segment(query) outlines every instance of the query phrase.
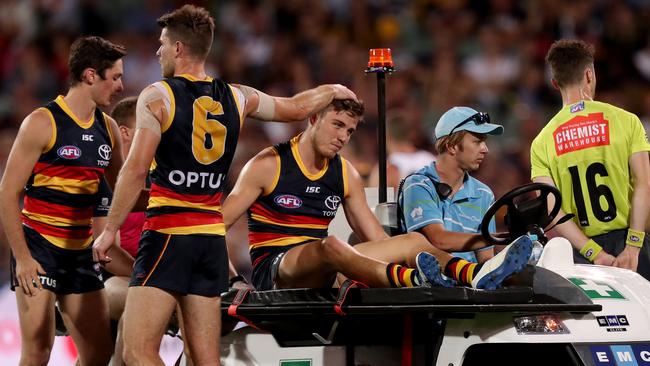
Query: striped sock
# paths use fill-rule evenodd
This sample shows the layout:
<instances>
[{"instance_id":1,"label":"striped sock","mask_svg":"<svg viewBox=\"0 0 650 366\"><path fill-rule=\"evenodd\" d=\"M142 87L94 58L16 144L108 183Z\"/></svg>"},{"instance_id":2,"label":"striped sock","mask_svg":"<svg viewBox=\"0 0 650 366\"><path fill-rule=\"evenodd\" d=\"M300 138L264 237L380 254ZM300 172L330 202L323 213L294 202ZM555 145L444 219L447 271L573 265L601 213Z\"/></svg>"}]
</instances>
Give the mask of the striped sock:
<instances>
[{"instance_id":1,"label":"striped sock","mask_svg":"<svg viewBox=\"0 0 650 366\"><path fill-rule=\"evenodd\" d=\"M387 265L386 270L386 274L391 287L415 287L420 285L419 280L416 273L417 271L413 269L396 264L392 263Z\"/></svg>"},{"instance_id":2,"label":"striped sock","mask_svg":"<svg viewBox=\"0 0 650 366\"><path fill-rule=\"evenodd\" d=\"M463 285L471 286L471 282L473 279L475 274L479 271L482 266L476 263L470 262L461 258L457 257L453 257L449 261L445 267L444 272L446 276L454 279Z\"/></svg>"}]
</instances>

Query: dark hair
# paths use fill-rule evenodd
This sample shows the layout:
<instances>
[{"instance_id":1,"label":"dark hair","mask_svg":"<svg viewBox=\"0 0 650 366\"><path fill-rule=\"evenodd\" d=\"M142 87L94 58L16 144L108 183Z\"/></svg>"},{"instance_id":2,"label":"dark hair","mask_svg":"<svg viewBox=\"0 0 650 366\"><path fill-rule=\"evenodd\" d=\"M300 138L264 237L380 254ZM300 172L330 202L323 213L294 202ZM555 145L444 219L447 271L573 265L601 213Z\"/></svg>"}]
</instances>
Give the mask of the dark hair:
<instances>
[{"instance_id":1,"label":"dark hair","mask_svg":"<svg viewBox=\"0 0 650 366\"><path fill-rule=\"evenodd\" d=\"M553 43L546 56L546 62L550 65L553 78L554 78L560 88L579 83L582 79L582 73L588 67L593 67L594 61L594 46L588 43L580 40L560 40Z\"/></svg>"},{"instance_id":2,"label":"dark hair","mask_svg":"<svg viewBox=\"0 0 650 366\"><path fill-rule=\"evenodd\" d=\"M170 38L173 42L180 41L189 48L189 54L200 57L205 58L210 50L213 40L214 24L214 20L208 11L204 8L188 4L177 9L158 18L157 23L161 28L166 28Z\"/></svg>"},{"instance_id":3,"label":"dark hair","mask_svg":"<svg viewBox=\"0 0 650 366\"><path fill-rule=\"evenodd\" d=\"M352 99L335 99L325 108L321 110L318 114L319 117L323 117L328 111L333 110L336 112L344 111L348 114L353 117L358 117L362 118L365 111L364 105L362 101L356 101Z\"/></svg>"},{"instance_id":4,"label":"dark hair","mask_svg":"<svg viewBox=\"0 0 650 366\"><path fill-rule=\"evenodd\" d=\"M134 126L128 126L128 121L130 117L135 116L137 102L138 96L130 96L132 97L127 97L117 102L110 114L113 119L117 122L118 126L125 126L131 128Z\"/></svg>"},{"instance_id":5,"label":"dark hair","mask_svg":"<svg viewBox=\"0 0 650 366\"><path fill-rule=\"evenodd\" d=\"M75 40L71 46L68 63L71 81L71 87L83 81L83 72L88 68L94 69L102 79L105 79L105 71L113 66L115 62L126 55L126 50L124 46L113 43L101 37L95 36L84 36Z\"/></svg>"}]
</instances>

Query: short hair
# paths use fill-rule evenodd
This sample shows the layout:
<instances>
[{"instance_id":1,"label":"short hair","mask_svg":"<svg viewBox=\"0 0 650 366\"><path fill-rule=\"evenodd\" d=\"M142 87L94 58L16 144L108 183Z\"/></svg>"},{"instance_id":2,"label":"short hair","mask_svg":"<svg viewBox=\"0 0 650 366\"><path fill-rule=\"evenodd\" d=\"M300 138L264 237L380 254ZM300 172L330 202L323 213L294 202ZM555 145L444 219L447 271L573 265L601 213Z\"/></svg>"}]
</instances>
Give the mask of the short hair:
<instances>
[{"instance_id":1,"label":"short hair","mask_svg":"<svg viewBox=\"0 0 650 366\"><path fill-rule=\"evenodd\" d=\"M349 115L353 117L358 117L362 120L365 109L363 101L358 101L351 99L334 99L328 106L323 109L318 113L318 117L321 118L328 112L332 110L336 112L345 111Z\"/></svg>"},{"instance_id":2,"label":"short hair","mask_svg":"<svg viewBox=\"0 0 650 366\"><path fill-rule=\"evenodd\" d=\"M131 128L134 126L128 126L128 121L130 117L134 117L136 112L137 96L130 96L132 97L127 97L117 102L110 114L113 119L117 122L118 126L125 126Z\"/></svg>"},{"instance_id":3,"label":"short hair","mask_svg":"<svg viewBox=\"0 0 650 366\"><path fill-rule=\"evenodd\" d=\"M166 28L170 39L174 42L179 41L186 45L191 55L203 58L207 57L213 41L214 26L214 19L206 9L189 4L177 9L158 18L157 23L161 28Z\"/></svg>"},{"instance_id":4,"label":"short hair","mask_svg":"<svg viewBox=\"0 0 650 366\"><path fill-rule=\"evenodd\" d=\"M69 85L74 86L82 81L84 69L91 68L95 69L101 78L105 80L105 71L113 66L115 62L126 55L126 50L124 46L113 43L101 37L95 36L84 36L75 40L71 46L68 63L71 81Z\"/></svg>"},{"instance_id":5,"label":"short hair","mask_svg":"<svg viewBox=\"0 0 650 366\"><path fill-rule=\"evenodd\" d=\"M479 134L464 130L462 130L452 133L454 134L444 136L436 140L435 145L435 150L437 154L446 153L450 147L458 146L461 151L463 151L462 142L466 134L472 134L479 138L483 141L487 139L487 134Z\"/></svg>"},{"instance_id":6,"label":"short hair","mask_svg":"<svg viewBox=\"0 0 650 366\"><path fill-rule=\"evenodd\" d=\"M594 61L594 46L581 40L566 39L554 42L546 55L546 62L550 65L552 76L558 84L560 88L580 83L583 71L588 67L593 67Z\"/></svg>"}]
</instances>

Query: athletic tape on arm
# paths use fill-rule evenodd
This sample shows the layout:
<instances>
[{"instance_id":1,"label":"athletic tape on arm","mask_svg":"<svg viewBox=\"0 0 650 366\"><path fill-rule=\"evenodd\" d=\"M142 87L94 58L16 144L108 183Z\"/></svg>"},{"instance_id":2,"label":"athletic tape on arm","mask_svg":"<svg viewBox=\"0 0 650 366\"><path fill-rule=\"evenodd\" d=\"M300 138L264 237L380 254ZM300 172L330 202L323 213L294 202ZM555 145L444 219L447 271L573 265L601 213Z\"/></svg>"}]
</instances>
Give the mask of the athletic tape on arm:
<instances>
[{"instance_id":1,"label":"athletic tape on arm","mask_svg":"<svg viewBox=\"0 0 650 366\"><path fill-rule=\"evenodd\" d=\"M161 135L161 124L165 121L159 121L149 108L148 105L153 102L158 100L162 100L167 110L169 111L170 105L169 97L166 90L163 86L159 86L155 84L147 88L139 95L136 107L136 129L142 128L147 129L155 133L159 136Z\"/></svg>"},{"instance_id":2,"label":"athletic tape on arm","mask_svg":"<svg viewBox=\"0 0 650 366\"><path fill-rule=\"evenodd\" d=\"M274 98L256 89L243 85L236 85L242 92L247 100L250 95L254 93L258 95L259 102L257 109L253 112L251 114L252 117L263 120L273 120L275 113L275 103Z\"/></svg>"}]
</instances>

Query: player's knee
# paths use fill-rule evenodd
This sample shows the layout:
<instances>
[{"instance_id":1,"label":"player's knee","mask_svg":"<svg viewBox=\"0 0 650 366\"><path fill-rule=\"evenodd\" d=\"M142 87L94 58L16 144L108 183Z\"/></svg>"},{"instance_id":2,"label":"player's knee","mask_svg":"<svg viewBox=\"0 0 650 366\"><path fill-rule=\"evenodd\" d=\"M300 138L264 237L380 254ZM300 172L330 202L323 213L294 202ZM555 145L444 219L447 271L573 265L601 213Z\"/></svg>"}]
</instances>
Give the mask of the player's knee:
<instances>
[{"instance_id":1,"label":"player's knee","mask_svg":"<svg viewBox=\"0 0 650 366\"><path fill-rule=\"evenodd\" d=\"M325 259L329 262L333 262L335 263L339 260L351 249L350 245L340 240L334 236L329 236L319 242L321 252L323 253Z\"/></svg>"},{"instance_id":2,"label":"player's knee","mask_svg":"<svg viewBox=\"0 0 650 366\"><path fill-rule=\"evenodd\" d=\"M430 245L428 240L425 236L420 233L416 232L408 232L410 233L403 234L404 238L407 242L412 243L419 245Z\"/></svg>"},{"instance_id":3,"label":"player's knee","mask_svg":"<svg viewBox=\"0 0 650 366\"><path fill-rule=\"evenodd\" d=\"M47 365L49 360L51 351L51 347L25 347L22 352L20 365Z\"/></svg>"}]
</instances>

